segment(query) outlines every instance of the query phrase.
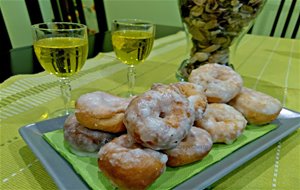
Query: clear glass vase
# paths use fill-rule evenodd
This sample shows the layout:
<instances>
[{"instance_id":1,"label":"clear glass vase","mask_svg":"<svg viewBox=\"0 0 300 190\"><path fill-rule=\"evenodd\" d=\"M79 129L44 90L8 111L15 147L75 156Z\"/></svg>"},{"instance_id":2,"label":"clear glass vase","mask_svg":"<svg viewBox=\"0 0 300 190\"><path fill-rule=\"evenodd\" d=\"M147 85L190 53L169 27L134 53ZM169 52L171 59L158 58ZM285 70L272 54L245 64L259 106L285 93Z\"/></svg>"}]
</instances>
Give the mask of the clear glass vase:
<instances>
[{"instance_id":1,"label":"clear glass vase","mask_svg":"<svg viewBox=\"0 0 300 190\"><path fill-rule=\"evenodd\" d=\"M187 35L188 47L190 47L188 57L181 64L177 71L176 76L178 80L183 81L187 80L188 77L192 70L197 68L202 65L210 63L217 63L233 67L232 63L230 61L229 55L233 54L242 38L253 25L255 19L261 11L267 0L178 0L180 13Z\"/></svg>"}]
</instances>

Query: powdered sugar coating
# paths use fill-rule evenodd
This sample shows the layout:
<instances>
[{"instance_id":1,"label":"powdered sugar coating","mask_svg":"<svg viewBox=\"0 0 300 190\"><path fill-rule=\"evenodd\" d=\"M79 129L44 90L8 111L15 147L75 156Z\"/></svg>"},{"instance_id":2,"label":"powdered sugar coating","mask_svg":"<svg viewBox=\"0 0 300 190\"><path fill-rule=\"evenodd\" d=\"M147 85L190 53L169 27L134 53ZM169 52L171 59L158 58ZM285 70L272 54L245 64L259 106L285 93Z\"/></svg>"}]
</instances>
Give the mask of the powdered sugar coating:
<instances>
[{"instance_id":1,"label":"powdered sugar coating","mask_svg":"<svg viewBox=\"0 0 300 190\"><path fill-rule=\"evenodd\" d=\"M64 139L69 143L71 147L77 150L85 152L98 152L100 148L101 147L105 144L113 139L116 135L100 131L92 130L85 127L78 123L78 122L74 114L70 115L70 117L69 115L64 124Z\"/></svg>"},{"instance_id":2,"label":"powdered sugar coating","mask_svg":"<svg viewBox=\"0 0 300 190\"><path fill-rule=\"evenodd\" d=\"M155 158L159 160L160 160L160 162L165 164L167 162L168 158L165 154L163 154L160 152L154 150L152 149L146 148L143 150Z\"/></svg>"},{"instance_id":3,"label":"powdered sugar coating","mask_svg":"<svg viewBox=\"0 0 300 190\"><path fill-rule=\"evenodd\" d=\"M108 93L100 91L93 92L81 95L77 100L75 106L75 114L78 121L87 128L104 131L112 133L121 133L127 130L126 129L123 123L124 113L128 105L132 98L126 98L118 97Z\"/></svg>"},{"instance_id":4,"label":"powdered sugar coating","mask_svg":"<svg viewBox=\"0 0 300 190\"><path fill-rule=\"evenodd\" d=\"M219 142L223 143L230 144L240 136L244 130L247 124L247 122L243 115L238 111L236 109L229 105L221 103L211 103L213 104L208 104L204 114L202 120L196 122L197 127L200 127L204 129L210 133L214 143Z\"/></svg>"},{"instance_id":5,"label":"powdered sugar coating","mask_svg":"<svg viewBox=\"0 0 300 190\"><path fill-rule=\"evenodd\" d=\"M146 148L142 147L141 145L134 142L132 140L127 134L121 136L114 139L102 147L99 152L98 166L105 176L106 176L115 184L121 189L132 189L136 190L145 189L151 184L164 172L166 168L167 156L160 152Z\"/></svg>"},{"instance_id":6,"label":"powdered sugar coating","mask_svg":"<svg viewBox=\"0 0 300 190\"><path fill-rule=\"evenodd\" d=\"M204 90L209 102L218 103L226 103L236 96L240 91L243 85L243 81L240 75L228 66L218 64L214 63L215 64L207 64L203 65L192 71L188 79L188 81L193 83L202 85L205 90Z\"/></svg>"},{"instance_id":7,"label":"powdered sugar coating","mask_svg":"<svg viewBox=\"0 0 300 190\"><path fill-rule=\"evenodd\" d=\"M195 120L198 120L202 118L202 116L207 104L207 99L205 94L204 89L201 85L188 82L179 82L175 83L169 84L173 87L178 89L180 93L184 95L189 101L191 105L195 110Z\"/></svg>"},{"instance_id":8,"label":"powdered sugar coating","mask_svg":"<svg viewBox=\"0 0 300 190\"><path fill-rule=\"evenodd\" d=\"M194 127L192 127L190 132L184 140L176 147L172 149L167 150L163 151L168 154L172 154L173 156L186 155L202 154L209 151L211 148L213 143L212 140L211 135L206 131L200 128Z\"/></svg>"},{"instance_id":9,"label":"powdered sugar coating","mask_svg":"<svg viewBox=\"0 0 300 190\"><path fill-rule=\"evenodd\" d=\"M101 148L98 154L100 161L104 156L109 156L109 161L112 167L121 167L125 169L129 169L143 166L146 159L153 159L162 163L162 164L166 164L167 160L168 159L166 155L157 151L151 149L145 148L133 142L131 142L127 135L123 135L115 139Z\"/></svg>"},{"instance_id":10,"label":"powdered sugar coating","mask_svg":"<svg viewBox=\"0 0 300 190\"><path fill-rule=\"evenodd\" d=\"M125 113L124 121L128 134L137 142L142 144L143 146L157 150L173 148L187 135L194 121L194 111L186 98L177 92L167 86L162 86L156 90L150 90L132 100Z\"/></svg>"},{"instance_id":11,"label":"powdered sugar coating","mask_svg":"<svg viewBox=\"0 0 300 190\"><path fill-rule=\"evenodd\" d=\"M201 160L208 154L212 147L213 143L211 135L206 131L200 128L194 127L192 127L190 133L180 142L178 146L172 149L162 151L168 155L168 160L167 165L172 166L178 166L188 164L197 161Z\"/></svg>"},{"instance_id":12,"label":"powdered sugar coating","mask_svg":"<svg viewBox=\"0 0 300 190\"><path fill-rule=\"evenodd\" d=\"M240 93L232 100L228 103L231 105L241 112L251 124L265 124L270 122L276 118L280 112L282 108L282 105L280 101L273 97L258 91L249 88L243 87Z\"/></svg>"},{"instance_id":13,"label":"powdered sugar coating","mask_svg":"<svg viewBox=\"0 0 300 190\"><path fill-rule=\"evenodd\" d=\"M79 108L75 110L78 112L86 112L90 113L96 117L99 118L108 118L112 116L114 114L124 112L131 99L127 99L125 98L119 97L100 91L95 91L97 92L93 92L85 94L79 97L76 102L76 107Z\"/></svg>"}]
</instances>

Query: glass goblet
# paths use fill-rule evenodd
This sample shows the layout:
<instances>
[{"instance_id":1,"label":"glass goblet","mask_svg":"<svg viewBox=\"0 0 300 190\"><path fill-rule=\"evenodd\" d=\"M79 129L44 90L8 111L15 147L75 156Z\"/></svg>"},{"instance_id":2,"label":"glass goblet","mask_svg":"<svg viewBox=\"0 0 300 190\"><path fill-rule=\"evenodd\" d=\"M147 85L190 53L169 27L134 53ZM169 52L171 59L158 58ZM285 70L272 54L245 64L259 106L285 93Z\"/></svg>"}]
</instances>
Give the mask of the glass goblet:
<instances>
[{"instance_id":1,"label":"glass goblet","mask_svg":"<svg viewBox=\"0 0 300 190\"><path fill-rule=\"evenodd\" d=\"M121 19L119 20L115 20L112 22L112 26L111 30L112 34L112 43L114 51L118 59L123 63L129 65L127 74L128 84L128 93L126 96L134 96L134 90L136 74L135 65L145 61L145 60L149 55L152 49L155 35L155 26L153 23L141 20L135 19Z\"/></svg>"},{"instance_id":2,"label":"glass goblet","mask_svg":"<svg viewBox=\"0 0 300 190\"><path fill-rule=\"evenodd\" d=\"M44 69L48 72L58 77L61 91L61 95L63 99L64 103L64 108L58 110L53 113L50 113L49 117L54 117L66 115L74 111L71 105L71 90L70 79L69 77L80 71L84 64L87 58L88 52L88 43L87 28L85 25L81 24L65 22L50 22L48 23L41 23L32 25L33 43L34 50L39 62Z\"/></svg>"}]
</instances>

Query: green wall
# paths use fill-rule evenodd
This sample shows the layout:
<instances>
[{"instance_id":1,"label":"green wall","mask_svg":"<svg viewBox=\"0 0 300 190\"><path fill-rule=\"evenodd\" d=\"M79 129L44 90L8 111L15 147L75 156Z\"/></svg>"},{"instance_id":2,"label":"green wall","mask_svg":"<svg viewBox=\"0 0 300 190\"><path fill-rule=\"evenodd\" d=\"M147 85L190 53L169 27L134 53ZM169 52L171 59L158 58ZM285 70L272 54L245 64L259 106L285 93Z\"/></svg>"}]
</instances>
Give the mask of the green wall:
<instances>
[{"instance_id":1,"label":"green wall","mask_svg":"<svg viewBox=\"0 0 300 190\"><path fill-rule=\"evenodd\" d=\"M135 18L147 20L154 22L156 24L166 25L173 26L182 26L179 11L177 0L104 0L108 26L110 28L110 24L112 20L120 18Z\"/></svg>"}]
</instances>

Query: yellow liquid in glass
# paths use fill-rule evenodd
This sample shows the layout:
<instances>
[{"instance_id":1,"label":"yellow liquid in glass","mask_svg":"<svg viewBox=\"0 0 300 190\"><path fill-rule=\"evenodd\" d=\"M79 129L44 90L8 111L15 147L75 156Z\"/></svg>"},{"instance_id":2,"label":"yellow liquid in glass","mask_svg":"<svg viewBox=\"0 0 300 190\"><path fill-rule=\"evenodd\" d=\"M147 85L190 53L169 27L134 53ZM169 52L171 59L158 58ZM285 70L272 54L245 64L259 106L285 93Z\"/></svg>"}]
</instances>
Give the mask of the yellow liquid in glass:
<instances>
[{"instance_id":1,"label":"yellow liquid in glass","mask_svg":"<svg viewBox=\"0 0 300 190\"><path fill-rule=\"evenodd\" d=\"M39 40L34 43L34 50L40 63L45 70L59 77L68 77L72 75L80 70L84 64L87 58L88 49L88 45L87 40L79 38L67 37L55 37L51 38L47 38Z\"/></svg>"},{"instance_id":2,"label":"yellow liquid in glass","mask_svg":"<svg viewBox=\"0 0 300 190\"><path fill-rule=\"evenodd\" d=\"M115 31L112 35L112 42L115 54L123 63L131 65L134 65L144 61L148 56L150 54L153 44L154 38L153 33L145 31L127 30L123 30L119 31Z\"/></svg>"}]
</instances>

